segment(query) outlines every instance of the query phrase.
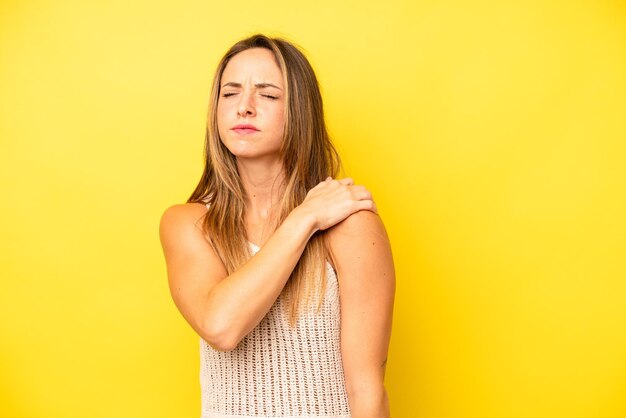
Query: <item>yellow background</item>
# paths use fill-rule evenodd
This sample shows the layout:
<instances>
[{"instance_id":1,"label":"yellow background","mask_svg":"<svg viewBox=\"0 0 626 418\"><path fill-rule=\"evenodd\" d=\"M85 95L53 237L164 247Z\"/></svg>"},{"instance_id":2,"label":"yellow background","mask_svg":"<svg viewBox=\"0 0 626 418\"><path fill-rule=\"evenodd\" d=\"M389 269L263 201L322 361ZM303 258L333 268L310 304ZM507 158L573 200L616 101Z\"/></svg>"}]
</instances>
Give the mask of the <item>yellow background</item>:
<instances>
[{"instance_id":1,"label":"yellow background","mask_svg":"<svg viewBox=\"0 0 626 418\"><path fill-rule=\"evenodd\" d=\"M393 417L474 418L626 417L626 4L622 1L387 1L383 2L199 1L9 1L0 2L0 175L2 199L0 225L0 416L9 418L76 417L198 417L200 405L198 378L198 339L171 302L158 235L158 220L166 206L185 201L200 178L205 117L210 83L217 61L232 43L256 31L286 37L305 48L322 85L327 122L351 176L372 190L392 240L397 270L397 293L386 383Z\"/></svg>"}]
</instances>

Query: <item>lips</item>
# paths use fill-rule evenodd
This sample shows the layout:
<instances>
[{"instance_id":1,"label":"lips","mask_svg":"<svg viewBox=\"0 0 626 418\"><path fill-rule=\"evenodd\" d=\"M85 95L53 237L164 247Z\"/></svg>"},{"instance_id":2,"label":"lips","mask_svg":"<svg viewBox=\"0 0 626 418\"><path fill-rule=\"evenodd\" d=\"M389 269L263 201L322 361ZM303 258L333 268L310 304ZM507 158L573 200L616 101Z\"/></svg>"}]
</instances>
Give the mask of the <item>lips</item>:
<instances>
[{"instance_id":1,"label":"lips","mask_svg":"<svg viewBox=\"0 0 626 418\"><path fill-rule=\"evenodd\" d=\"M260 129L257 129L254 125L248 124L241 124L237 125L230 129L237 131L241 130L242 131L246 130L249 131L257 131Z\"/></svg>"}]
</instances>

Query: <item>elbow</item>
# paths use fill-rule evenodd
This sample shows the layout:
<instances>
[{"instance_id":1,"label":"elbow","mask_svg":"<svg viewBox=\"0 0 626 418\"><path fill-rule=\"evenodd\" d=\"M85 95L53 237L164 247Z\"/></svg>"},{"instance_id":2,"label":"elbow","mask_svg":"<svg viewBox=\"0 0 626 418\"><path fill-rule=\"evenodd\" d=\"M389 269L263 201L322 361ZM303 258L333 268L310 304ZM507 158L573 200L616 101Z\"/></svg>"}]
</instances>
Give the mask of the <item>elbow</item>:
<instances>
[{"instance_id":1,"label":"elbow","mask_svg":"<svg viewBox=\"0 0 626 418\"><path fill-rule=\"evenodd\" d=\"M236 345L224 340L209 340L205 339L208 345L209 345L214 349L217 351L222 352L229 352L235 349Z\"/></svg>"},{"instance_id":2,"label":"elbow","mask_svg":"<svg viewBox=\"0 0 626 418\"><path fill-rule=\"evenodd\" d=\"M233 335L232 331L232 327L221 325L214 321L210 323L207 321L202 328L202 337L208 344L216 350L222 352L228 352L234 350L237 346L239 342Z\"/></svg>"}]
</instances>

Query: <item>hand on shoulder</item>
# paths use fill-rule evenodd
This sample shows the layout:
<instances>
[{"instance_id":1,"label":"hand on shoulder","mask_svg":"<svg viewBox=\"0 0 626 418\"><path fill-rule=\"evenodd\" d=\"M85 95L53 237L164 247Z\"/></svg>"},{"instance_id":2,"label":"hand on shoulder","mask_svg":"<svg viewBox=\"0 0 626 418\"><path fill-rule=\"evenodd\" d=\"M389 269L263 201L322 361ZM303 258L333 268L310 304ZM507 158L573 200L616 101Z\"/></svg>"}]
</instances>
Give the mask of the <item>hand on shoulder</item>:
<instances>
[{"instance_id":1,"label":"hand on shoulder","mask_svg":"<svg viewBox=\"0 0 626 418\"><path fill-rule=\"evenodd\" d=\"M338 180L333 179L329 177L325 181L321 182L309 191L306 197L298 209L311 217L316 230L325 230L332 227L341 222L354 213L360 211L369 211L376 212L376 206L369 191L363 185L355 185L351 178L345 178Z\"/></svg>"}]
</instances>

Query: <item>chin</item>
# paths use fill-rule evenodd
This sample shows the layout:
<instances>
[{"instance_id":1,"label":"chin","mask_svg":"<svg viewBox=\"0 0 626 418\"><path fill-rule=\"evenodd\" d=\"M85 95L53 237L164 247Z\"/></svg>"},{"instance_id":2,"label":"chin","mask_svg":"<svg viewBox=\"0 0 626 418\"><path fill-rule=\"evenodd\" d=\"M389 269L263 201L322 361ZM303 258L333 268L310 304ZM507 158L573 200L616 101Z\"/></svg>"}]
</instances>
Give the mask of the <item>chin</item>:
<instances>
[{"instance_id":1,"label":"chin","mask_svg":"<svg viewBox=\"0 0 626 418\"><path fill-rule=\"evenodd\" d=\"M225 146L230 152L233 155L238 158L247 159L252 159L257 158L262 159L273 158L279 158L280 149L271 149L260 147L256 144L248 141L236 140L228 140L223 142Z\"/></svg>"},{"instance_id":2,"label":"chin","mask_svg":"<svg viewBox=\"0 0 626 418\"><path fill-rule=\"evenodd\" d=\"M259 154L259 150L256 150L255 147L248 144L237 144L229 143L225 144L226 148L230 151L230 153L237 157L246 158L250 158L255 156Z\"/></svg>"},{"instance_id":3,"label":"chin","mask_svg":"<svg viewBox=\"0 0 626 418\"><path fill-rule=\"evenodd\" d=\"M246 150L235 150L235 152L231 151L231 152L237 159L250 161L253 160L273 162L276 160L280 160L280 156L278 152L267 151L253 150L248 149Z\"/></svg>"}]
</instances>

